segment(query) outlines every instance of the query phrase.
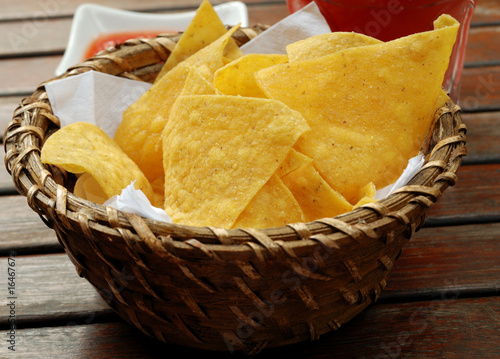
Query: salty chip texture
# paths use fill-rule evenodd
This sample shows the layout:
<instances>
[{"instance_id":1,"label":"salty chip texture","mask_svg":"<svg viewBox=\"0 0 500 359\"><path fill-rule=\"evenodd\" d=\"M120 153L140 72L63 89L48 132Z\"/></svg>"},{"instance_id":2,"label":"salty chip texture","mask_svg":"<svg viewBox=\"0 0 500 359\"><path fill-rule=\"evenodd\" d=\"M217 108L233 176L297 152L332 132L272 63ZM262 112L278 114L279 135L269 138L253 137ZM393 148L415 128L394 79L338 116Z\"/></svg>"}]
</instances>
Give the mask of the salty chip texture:
<instances>
[{"instance_id":1,"label":"salty chip texture","mask_svg":"<svg viewBox=\"0 0 500 359\"><path fill-rule=\"evenodd\" d=\"M277 174L274 174L269 180L256 194L238 218L233 228L266 228L284 226L291 223L304 222L305 220L304 214L299 204L291 192L284 184Z\"/></svg>"},{"instance_id":2,"label":"salty chip texture","mask_svg":"<svg viewBox=\"0 0 500 359\"><path fill-rule=\"evenodd\" d=\"M74 193L75 195L88 200L97 204L102 204L108 199L106 195L102 189L99 184L91 175L87 173L83 173L77 180L75 184Z\"/></svg>"},{"instance_id":3,"label":"salty chip texture","mask_svg":"<svg viewBox=\"0 0 500 359\"><path fill-rule=\"evenodd\" d=\"M216 40L227 32L226 28L208 0L203 0L196 12L194 17L184 32L167 59L155 81L156 82L174 67L198 51ZM227 53L229 58L239 54L240 51L234 40L230 39L228 45Z\"/></svg>"},{"instance_id":4,"label":"salty chip texture","mask_svg":"<svg viewBox=\"0 0 500 359\"><path fill-rule=\"evenodd\" d=\"M276 172L280 177L284 177L291 172L304 165L312 162L312 159L297 151L296 149L292 148L285 159Z\"/></svg>"},{"instance_id":5,"label":"salty chip texture","mask_svg":"<svg viewBox=\"0 0 500 359\"><path fill-rule=\"evenodd\" d=\"M122 189L128 186L133 180L136 189L141 189L150 200L153 198L153 192L150 184L139 168L120 148L103 130L93 124L82 122L77 122L62 128L49 137L42 147L41 156L42 162L58 166L69 172L77 174L86 172L95 179L108 198L121 193Z\"/></svg>"},{"instance_id":6,"label":"salty chip texture","mask_svg":"<svg viewBox=\"0 0 500 359\"><path fill-rule=\"evenodd\" d=\"M352 205L340 194L330 187L328 183L324 180L316 170L311 161L288 174L282 178L285 185L289 188L293 195L297 200L304 213L306 221L312 221L320 218L333 217L352 210Z\"/></svg>"},{"instance_id":7,"label":"salty chip texture","mask_svg":"<svg viewBox=\"0 0 500 359\"><path fill-rule=\"evenodd\" d=\"M213 42L195 53L185 60L182 63L196 67L205 78L210 81L213 81L214 73L221 68L230 62L233 61L242 56L241 50L237 49L237 51L226 51L232 42L233 41L231 36L240 26L234 26L223 35Z\"/></svg>"},{"instance_id":8,"label":"salty chip texture","mask_svg":"<svg viewBox=\"0 0 500 359\"><path fill-rule=\"evenodd\" d=\"M185 89L186 81L190 72L197 72L196 76L200 76L211 82L215 71L224 66L227 61L223 52L236 28L236 26L217 40L196 53L168 72L134 103L125 110L122 121L115 134L114 139L119 145L139 166L149 180L153 181L163 173L162 162L162 155L161 134L168 120L171 109L176 100ZM196 91L191 82L189 84L191 91ZM202 89L200 85L200 90L206 91L206 86Z\"/></svg>"},{"instance_id":9,"label":"salty chip texture","mask_svg":"<svg viewBox=\"0 0 500 359\"><path fill-rule=\"evenodd\" d=\"M237 95L251 97L266 97L258 85L255 79L255 72L261 69L269 67L274 65L288 62L288 56L281 54L247 54L231 62L215 72L213 84L222 94L229 95Z\"/></svg>"},{"instance_id":10,"label":"salty chip texture","mask_svg":"<svg viewBox=\"0 0 500 359\"><path fill-rule=\"evenodd\" d=\"M168 123L164 131L163 146L165 177L165 209L175 223L204 226L208 225L226 228L231 228L252 199L273 175L301 134L310 129L302 116L276 100L217 95L180 96L173 109Z\"/></svg>"},{"instance_id":11,"label":"salty chip texture","mask_svg":"<svg viewBox=\"0 0 500 359\"><path fill-rule=\"evenodd\" d=\"M212 95L219 94L211 82L207 80L194 68L189 72L184 84L184 86L179 96L196 95Z\"/></svg>"},{"instance_id":12,"label":"salty chip texture","mask_svg":"<svg viewBox=\"0 0 500 359\"><path fill-rule=\"evenodd\" d=\"M294 62L304 60L313 59L332 54L339 51L353 47L364 46L382 43L382 41L366 35L350 32L332 32L313 36L287 45L286 50L289 58L289 62Z\"/></svg>"},{"instance_id":13,"label":"salty chip texture","mask_svg":"<svg viewBox=\"0 0 500 359\"><path fill-rule=\"evenodd\" d=\"M353 209L357 208L364 205L365 204L374 202L378 201L375 198L376 192L376 188L372 181L363 187L362 187L358 196L359 200L353 207Z\"/></svg>"},{"instance_id":14,"label":"salty chip texture","mask_svg":"<svg viewBox=\"0 0 500 359\"><path fill-rule=\"evenodd\" d=\"M268 97L281 101L302 114L308 122L312 130L302 135L296 146L300 151L314 160L315 166L328 183L351 203L356 202L360 188L371 180L377 188L382 188L396 180L404 169L409 159L418 153L437 108L446 101L441 86L459 25L454 19L444 14L435 23L435 30L416 34L385 43L346 49L316 59L299 61L284 65L278 65L261 70L256 75L257 80Z\"/></svg>"},{"instance_id":15,"label":"salty chip texture","mask_svg":"<svg viewBox=\"0 0 500 359\"><path fill-rule=\"evenodd\" d=\"M123 150L141 169L150 181L153 181L163 173L162 165L161 134L166 123L172 107L175 101L184 88L185 82L188 75L192 68L188 66L180 65L166 75L156 83L135 102L124 111L121 122L116 131L114 139Z\"/></svg>"}]
</instances>

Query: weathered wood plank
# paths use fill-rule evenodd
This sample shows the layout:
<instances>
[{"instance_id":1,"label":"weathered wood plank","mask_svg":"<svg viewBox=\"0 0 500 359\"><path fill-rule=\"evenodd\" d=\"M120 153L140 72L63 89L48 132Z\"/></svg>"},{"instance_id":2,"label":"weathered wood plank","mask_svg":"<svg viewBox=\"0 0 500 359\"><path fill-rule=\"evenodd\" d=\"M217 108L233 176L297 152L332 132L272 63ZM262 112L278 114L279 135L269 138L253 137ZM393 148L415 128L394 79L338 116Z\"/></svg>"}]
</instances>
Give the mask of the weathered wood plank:
<instances>
[{"instance_id":1,"label":"weathered wood plank","mask_svg":"<svg viewBox=\"0 0 500 359\"><path fill-rule=\"evenodd\" d=\"M499 312L500 308L500 297L473 299L459 299L451 293L444 293L443 298L427 302L378 305L369 308L338 331L325 336L318 344L312 343L296 350L305 358L316 355L320 358L327 358L333 353L340 358L443 358L492 358L500 356L500 350L497 339L500 332Z\"/></svg>"},{"instance_id":2,"label":"weathered wood plank","mask_svg":"<svg viewBox=\"0 0 500 359\"><path fill-rule=\"evenodd\" d=\"M39 23L35 22L0 22L0 30L3 35L0 39L0 57L13 57L44 53L63 53L69 39L70 31L72 22L72 18L60 18L56 19L49 19Z\"/></svg>"},{"instance_id":3,"label":"weathered wood plank","mask_svg":"<svg viewBox=\"0 0 500 359\"><path fill-rule=\"evenodd\" d=\"M61 248L54 231L46 226L36 212L35 212L28 206L26 197L18 195L12 196L0 196L0 255L6 255L9 251L14 250L18 253L33 253L61 251Z\"/></svg>"},{"instance_id":4,"label":"weathered wood plank","mask_svg":"<svg viewBox=\"0 0 500 359\"><path fill-rule=\"evenodd\" d=\"M16 290L15 295L21 304L16 316L16 324L22 326L26 323L33 324L47 319L69 323L75 320L79 320L83 323L93 320L98 316L111 315L112 311L107 304L87 281L78 276L74 266L65 254L60 254L29 256L18 255L16 251L11 251L14 253L16 276ZM4 282L6 281L7 265L7 260L4 256L1 265L5 273L1 274ZM8 316L9 307L1 306L0 313L2 317ZM0 324L5 327L6 323Z\"/></svg>"},{"instance_id":5,"label":"weathered wood plank","mask_svg":"<svg viewBox=\"0 0 500 359\"><path fill-rule=\"evenodd\" d=\"M500 220L500 164L484 164L486 165L464 166L458 171L458 183L454 186L446 190L444 194L429 211L426 225L431 226L451 224L498 221Z\"/></svg>"},{"instance_id":6,"label":"weathered wood plank","mask_svg":"<svg viewBox=\"0 0 500 359\"><path fill-rule=\"evenodd\" d=\"M46 20L42 23L32 22L0 22L0 33L5 35L0 38L0 57L9 57L24 56L32 54L63 54L69 38L72 22L72 18L56 18ZM260 23L273 24L288 15L288 11L285 5L260 5L248 7L249 24ZM171 13L171 11L155 11L156 14ZM166 22L164 30L171 30Z\"/></svg>"},{"instance_id":7,"label":"weathered wood plank","mask_svg":"<svg viewBox=\"0 0 500 359\"><path fill-rule=\"evenodd\" d=\"M485 24L496 23L500 22L500 3L496 0L476 0L476 6L473 17L473 23L478 24Z\"/></svg>"},{"instance_id":8,"label":"weathered wood plank","mask_svg":"<svg viewBox=\"0 0 500 359\"><path fill-rule=\"evenodd\" d=\"M488 26L486 27L475 27L470 29L467 46L465 60L466 66L475 66L488 64L493 65L498 65L500 61L500 55L497 50L500 46L500 26Z\"/></svg>"},{"instance_id":9,"label":"weathered wood plank","mask_svg":"<svg viewBox=\"0 0 500 359\"><path fill-rule=\"evenodd\" d=\"M24 96L7 96L5 97L0 97L0 144L2 140L4 132L7 126L10 122L12 120L13 114L19 103ZM1 179L0 180L0 189L1 187ZM1 152L3 159L3 152ZM0 179L1 175L0 173Z\"/></svg>"},{"instance_id":10,"label":"weathered wood plank","mask_svg":"<svg viewBox=\"0 0 500 359\"><path fill-rule=\"evenodd\" d=\"M470 68L465 68L462 75L461 88L459 103L463 110L468 112L491 111L497 110L499 108L500 100L500 66L486 66L488 67Z\"/></svg>"},{"instance_id":11,"label":"weathered wood plank","mask_svg":"<svg viewBox=\"0 0 500 359\"><path fill-rule=\"evenodd\" d=\"M415 303L403 303L371 306L338 331L326 334L318 340L280 348L266 350L253 357L262 359L266 358L330 358L334 357L355 359L372 358L495 358L500 356L500 351L497 339L500 334L500 297L470 299L459 299L449 295L448 299ZM205 356L209 353L166 344L147 337L136 329L121 322L110 322L35 328L17 329L15 335L16 352L24 357L49 358L150 358L179 358L189 356ZM216 353L218 358L249 358L241 353ZM4 340L0 353L8 353L7 344ZM7 335L7 330L2 330L1 334L4 339Z\"/></svg>"},{"instance_id":12,"label":"weathered wood plank","mask_svg":"<svg viewBox=\"0 0 500 359\"><path fill-rule=\"evenodd\" d=\"M31 0L25 0L18 2L9 2L9 6L5 6L0 15L0 21L26 20L31 21L38 19L44 19L58 17L72 17L78 6L88 2L84 0L74 0L70 1L64 0L47 0L43 1ZM139 2L134 0L98 0L91 3L115 8L133 11L147 12L170 11L180 11L193 10L197 8L202 0L184 0L181 2L177 0L151 0ZM286 0L273 0L269 1L257 0L245 0L244 3L250 7L262 4L273 4L286 5ZM213 6L220 4L229 2L232 0L211 0L210 2Z\"/></svg>"},{"instance_id":13,"label":"weathered wood plank","mask_svg":"<svg viewBox=\"0 0 500 359\"><path fill-rule=\"evenodd\" d=\"M0 22L0 33L4 34L0 39L0 57L14 57L19 55L38 54L48 54L63 53L68 41L72 20L71 18L54 18L39 22ZM496 26L473 27L470 32L466 60L468 66L487 63L498 64L500 59L497 49L500 44L500 27ZM283 5L262 5L248 7L249 15L249 22L254 23L258 22L271 24L275 23L288 15L288 8ZM155 11L155 13L167 13L172 11Z\"/></svg>"},{"instance_id":14,"label":"weathered wood plank","mask_svg":"<svg viewBox=\"0 0 500 359\"><path fill-rule=\"evenodd\" d=\"M467 113L463 114L463 120L467 127L467 155L463 160L463 164L478 163L500 163L500 112L484 112L482 113Z\"/></svg>"},{"instance_id":15,"label":"weathered wood plank","mask_svg":"<svg viewBox=\"0 0 500 359\"><path fill-rule=\"evenodd\" d=\"M500 261L498 257L500 250L500 222L481 225L470 225L430 228L421 229L404 249L401 255L394 265L389 277L388 284L380 299L393 301L404 296L426 296L435 298L440 297L442 293L453 293L458 296L462 296L480 292L500 295Z\"/></svg>"},{"instance_id":16,"label":"weathered wood plank","mask_svg":"<svg viewBox=\"0 0 500 359\"><path fill-rule=\"evenodd\" d=\"M425 299L440 297L444 293L452 293L456 296L461 297L483 293L494 293L500 291L500 263L496 255L500 249L500 223L483 226L456 226L427 229L421 229L407 246L393 268L386 288L381 297L381 302L393 302L402 298ZM19 312L18 324L52 320L63 321L75 321L77 316L80 324L85 324L86 319L113 315L107 304L85 279L79 278L72 263L64 253L47 255L21 255L15 244L16 239L12 239L10 248L4 244L4 238L1 242L6 256L10 251L16 254L17 285L19 298L23 305L23 310ZM0 307L0 316L8 308ZM34 232L33 239L40 238ZM6 258L0 264L6 266ZM6 270L0 274L5 275Z\"/></svg>"},{"instance_id":17,"label":"weathered wood plank","mask_svg":"<svg viewBox=\"0 0 500 359\"><path fill-rule=\"evenodd\" d=\"M2 85L0 96L24 96L32 94L37 86L48 79L55 77L55 70L62 58L62 55L53 55L51 56L35 57L8 59L0 60L0 82Z\"/></svg>"}]
</instances>

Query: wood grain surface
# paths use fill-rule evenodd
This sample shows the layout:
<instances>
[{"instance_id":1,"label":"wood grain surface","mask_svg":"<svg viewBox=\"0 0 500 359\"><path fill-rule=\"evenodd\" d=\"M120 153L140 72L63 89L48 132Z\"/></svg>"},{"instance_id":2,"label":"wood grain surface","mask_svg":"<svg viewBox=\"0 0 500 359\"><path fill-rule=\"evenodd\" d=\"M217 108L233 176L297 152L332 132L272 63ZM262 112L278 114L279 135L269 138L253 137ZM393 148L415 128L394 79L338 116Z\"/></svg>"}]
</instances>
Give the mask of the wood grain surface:
<instances>
[{"instance_id":1,"label":"wood grain surface","mask_svg":"<svg viewBox=\"0 0 500 359\"><path fill-rule=\"evenodd\" d=\"M467 129L467 155L460 170L458 183L446 191L429 213L425 224L408 244L395 264L380 299L339 330L323 336L317 341L266 351L254 357L262 358L500 358L500 70L500 0L477 0L468 46L462 83L460 104ZM18 195L4 166L0 166L0 284L0 318L8 318L10 310L6 292L8 257L16 259L16 314L16 352L8 350L9 322L0 320L1 343L0 358L183 358L187 355L206 356L212 354L165 344L146 336L120 319L90 284L80 277L52 231L28 205L25 197ZM20 100L32 93L38 84L54 76L54 71L64 52L74 11L84 1L36 0L9 2L3 1L0 17L0 137ZM98 4L138 11L158 13L195 10L200 0L155 0L139 2L130 0L100 0ZM288 14L285 0L247 0L250 23L274 24ZM238 354L216 353L219 358L247 358ZM25 37L15 44L16 35ZM215 5L226 1L210 1ZM5 157L2 145L0 157Z\"/></svg>"}]
</instances>

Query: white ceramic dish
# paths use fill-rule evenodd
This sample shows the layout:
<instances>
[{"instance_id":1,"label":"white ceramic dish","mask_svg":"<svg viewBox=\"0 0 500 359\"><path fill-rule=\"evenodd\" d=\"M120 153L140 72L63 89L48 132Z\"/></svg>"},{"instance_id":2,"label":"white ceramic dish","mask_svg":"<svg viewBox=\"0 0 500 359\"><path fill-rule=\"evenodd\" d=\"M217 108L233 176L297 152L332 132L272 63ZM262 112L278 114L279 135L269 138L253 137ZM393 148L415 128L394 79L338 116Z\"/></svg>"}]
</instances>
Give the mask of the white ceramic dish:
<instances>
[{"instance_id":1,"label":"white ceramic dish","mask_svg":"<svg viewBox=\"0 0 500 359\"><path fill-rule=\"evenodd\" d=\"M123 32L148 31L184 31L197 11L163 14L142 13L118 9L92 4L82 4L76 10L73 20L68 44L63 57L55 72L57 76L65 72L67 68L81 62L89 45L100 35ZM225 25L235 25L239 23L244 27L248 25L248 15L246 5L239 1L235 1L213 6L215 10Z\"/></svg>"}]
</instances>

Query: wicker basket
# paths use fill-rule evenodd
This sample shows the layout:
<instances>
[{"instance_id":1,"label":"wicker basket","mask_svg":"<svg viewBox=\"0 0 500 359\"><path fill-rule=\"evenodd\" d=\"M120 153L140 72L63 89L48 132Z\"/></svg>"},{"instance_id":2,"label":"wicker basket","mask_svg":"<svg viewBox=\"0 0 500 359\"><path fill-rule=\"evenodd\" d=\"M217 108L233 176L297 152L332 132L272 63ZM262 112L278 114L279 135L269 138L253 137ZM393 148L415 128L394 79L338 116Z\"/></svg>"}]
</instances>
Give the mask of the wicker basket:
<instances>
[{"instance_id":1,"label":"wicker basket","mask_svg":"<svg viewBox=\"0 0 500 359\"><path fill-rule=\"evenodd\" d=\"M449 186L455 184L462 157L466 154L465 141L466 128L461 120L459 107L449 103L437 112L436 121L425 144L426 164L409 184L382 201L364 206L338 217L262 230L182 226L154 221L89 202L73 195L74 176L41 164L40 151L45 139L58 128L58 120L52 112L42 83L33 94L22 101L5 133L6 166L19 192L27 197L28 204L55 233L80 276L86 278L121 317L145 333L162 341L205 350L257 352L263 349L314 339L343 325L376 300L385 286L387 276L403 247L423 224L428 210ZM178 34L161 36L150 40L132 40L68 70L62 77L72 76L90 70L152 82L178 38ZM238 30L233 36L240 45L266 28L256 26Z\"/></svg>"}]
</instances>

